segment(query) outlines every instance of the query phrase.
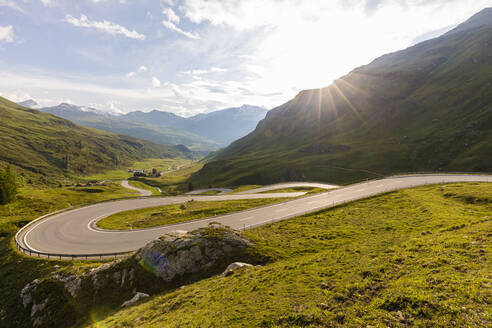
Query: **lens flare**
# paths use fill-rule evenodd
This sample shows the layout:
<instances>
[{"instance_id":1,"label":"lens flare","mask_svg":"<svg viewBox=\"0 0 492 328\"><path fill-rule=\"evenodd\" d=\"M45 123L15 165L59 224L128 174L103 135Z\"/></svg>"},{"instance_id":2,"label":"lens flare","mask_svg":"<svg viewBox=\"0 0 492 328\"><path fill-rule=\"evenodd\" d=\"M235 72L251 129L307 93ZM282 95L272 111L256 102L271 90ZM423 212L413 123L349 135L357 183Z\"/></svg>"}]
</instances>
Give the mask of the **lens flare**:
<instances>
[{"instance_id":1,"label":"lens flare","mask_svg":"<svg viewBox=\"0 0 492 328\"><path fill-rule=\"evenodd\" d=\"M354 106L339 87L337 84L337 82L335 82L331 85L333 85L335 91L337 91L342 98L350 108L356 116L357 117L361 120L360 121L364 122L364 120L358 109Z\"/></svg>"},{"instance_id":2,"label":"lens flare","mask_svg":"<svg viewBox=\"0 0 492 328\"><path fill-rule=\"evenodd\" d=\"M105 326L101 321L103 320L104 316L101 316L100 313L104 313L104 311L97 310L93 309L91 309L89 313L89 317L91 322L91 328L106 328L106 324Z\"/></svg>"},{"instance_id":3,"label":"lens flare","mask_svg":"<svg viewBox=\"0 0 492 328\"><path fill-rule=\"evenodd\" d=\"M165 258L163 254L157 251L152 251L148 253L147 253L145 257L140 261L140 265L146 270L154 274L162 272L166 270L168 266L168 262L166 258Z\"/></svg>"}]
</instances>

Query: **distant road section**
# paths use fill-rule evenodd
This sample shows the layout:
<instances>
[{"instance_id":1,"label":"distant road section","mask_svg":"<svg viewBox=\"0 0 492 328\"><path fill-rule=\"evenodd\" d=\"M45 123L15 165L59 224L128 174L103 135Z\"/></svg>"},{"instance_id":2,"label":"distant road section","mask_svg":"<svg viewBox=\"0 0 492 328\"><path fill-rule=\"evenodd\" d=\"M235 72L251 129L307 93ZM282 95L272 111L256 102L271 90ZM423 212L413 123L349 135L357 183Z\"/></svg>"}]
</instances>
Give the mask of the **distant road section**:
<instances>
[{"instance_id":1,"label":"distant road section","mask_svg":"<svg viewBox=\"0 0 492 328\"><path fill-rule=\"evenodd\" d=\"M251 189L235 193L243 195L248 194L253 194L282 189L293 188L305 187L326 189L326 190L338 188L340 186L320 183L302 182L289 182L287 183L280 183L272 185ZM185 194L192 195L196 195L205 193L211 191L218 191L217 195L222 195L227 193L232 192L232 189L226 188L206 188L192 191Z\"/></svg>"},{"instance_id":2,"label":"distant road section","mask_svg":"<svg viewBox=\"0 0 492 328\"><path fill-rule=\"evenodd\" d=\"M275 190L291 188L307 187L316 188L326 189L328 190L332 189L339 188L339 186L335 185L319 183L303 182L290 182L286 183L282 183L261 187L240 192L235 194L249 194L258 193Z\"/></svg>"},{"instance_id":3,"label":"distant road section","mask_svg":"<svg viewBox=\"0 0 492 328\"><path fill-rule=\"evenodd\" d=\"M226 188L205 188L207 189L202 189L196 190L186 193L188 195L196 195L205 193L211 191L216 191L218 192L217 195L222 195L232 191L232 189Z\"/></svg>"},{"instance_id":4,"label":"distant road section","mask_svg":"<svg viewBox=\"0 0 492 328\"><path fill-rule=\"evenodd\" d=\"M66 254L95 254L128 251L133 251L143 246L150 241L166 233L177 230L188 231L203 227L212 222L218 222L236 229L245 229L318 211L341 204L395 190L430 184L434 184L458 182L492 182L492 175L452 174L448 175L418 175L398 176L364 182L318 194L241 212L194 221L185 222L172 225L141 230L109 231L94 229L94 223L103 218L118 212L142 208L183 203L190 200L192 196L157 197L121 200L97 204L75 209L53 215L29 224L22 228L16 236L16 240L21 246L35 251ZM197 196L201 201L217 201L241 199L295 197L304 193L271 193L269 194L232 194L220 196Z\"/></svg>"},{"instance_id":5,"label":"distant road section","mask_svg":"<svg viewBox=\"0 0 492 328\"><path fill-rule=\"evenodd\" d=\"M140 196L150 196L152 195L152 191L147 190L138 188L130 185L129 184L128 180L122 180L121 183L123 187L128 189L137 191L139 194L140 192Z\"/></svg>"}]
</instances>

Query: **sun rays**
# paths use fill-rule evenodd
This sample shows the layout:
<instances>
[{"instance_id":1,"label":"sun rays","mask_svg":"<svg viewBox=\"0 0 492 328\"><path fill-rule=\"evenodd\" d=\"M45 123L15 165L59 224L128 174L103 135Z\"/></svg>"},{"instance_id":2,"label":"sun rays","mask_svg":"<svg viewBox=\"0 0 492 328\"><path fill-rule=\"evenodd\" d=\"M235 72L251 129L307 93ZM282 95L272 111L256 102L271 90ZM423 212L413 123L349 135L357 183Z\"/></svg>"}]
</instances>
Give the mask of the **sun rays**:
<instances>
[{"instance_id":1,"label":"sun rays","mask_svg":"<svg viewBox=\"0 0 492 328\"><path fill-rule=\"evenodd\" d=\"M336 91L337 91L340 96L346 103L352 111L357 117L360 121L365 122L365 121L359 110L355 107L349 99L343 92L337 84L336 80L332 85L335 90Z\"/></svg>"}]
</instances>

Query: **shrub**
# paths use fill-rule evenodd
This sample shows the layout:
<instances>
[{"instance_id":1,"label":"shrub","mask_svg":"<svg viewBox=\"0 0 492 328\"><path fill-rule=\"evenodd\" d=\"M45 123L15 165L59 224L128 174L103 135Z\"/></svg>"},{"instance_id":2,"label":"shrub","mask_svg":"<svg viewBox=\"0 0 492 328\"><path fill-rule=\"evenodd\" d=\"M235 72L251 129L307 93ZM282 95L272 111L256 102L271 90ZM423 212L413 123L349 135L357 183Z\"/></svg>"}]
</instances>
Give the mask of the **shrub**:
<instances>
[{"instance_id":1,"label":"shrub","mask_svg":"<svg viewBox=\"0 0 492 328\"><path fill-rule=\"evenodd\" d=\"M0 170L0 204L8 204L14 200L17 193L17 183L15 175L12 172L9 165L5 170Z\"/></svg>"}]
</instances>

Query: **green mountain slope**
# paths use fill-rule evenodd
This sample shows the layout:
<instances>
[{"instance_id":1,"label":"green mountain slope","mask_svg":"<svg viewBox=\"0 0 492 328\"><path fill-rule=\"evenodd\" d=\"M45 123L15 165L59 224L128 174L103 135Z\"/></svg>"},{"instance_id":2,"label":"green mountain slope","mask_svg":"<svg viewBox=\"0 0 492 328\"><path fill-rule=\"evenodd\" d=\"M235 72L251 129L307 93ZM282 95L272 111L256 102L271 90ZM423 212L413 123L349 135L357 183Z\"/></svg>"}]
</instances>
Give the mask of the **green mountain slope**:
<instances>
[{"instance_id":1,"label":"green mountain slope","mask_svg":"<svg viewBox=\"0 0 492 328\"><path fill-rule=\"evenodd\" d=\"M255 131L221 151L191 179L196 184L263 184L277 181L303 179L345 183L391 173L421 171L492 171L492 15L481 14L473 17L450 33L438 38L421 43L405 50L383 56L337 80L330 86L320 89L302 91L292 100L270 111ZM488 26L483 23L487 17Z\"/></svg>"},{"instance_id":2,"label":"green mountain slope","mask_svg":"<svg viewBox=\"0 0 492 328\"><path fill-rule=\"evenodd\" d=\"M164 158L189 157L194 154L183 146L160 145L130 137L78 126L67 120L33 109L23 107L0 97L0 167L8 163L21 168L28 172L48 176L54 176L92 173L101 170L128 164L133 161L145 158Z\"/></svg>"}]
</instances>

